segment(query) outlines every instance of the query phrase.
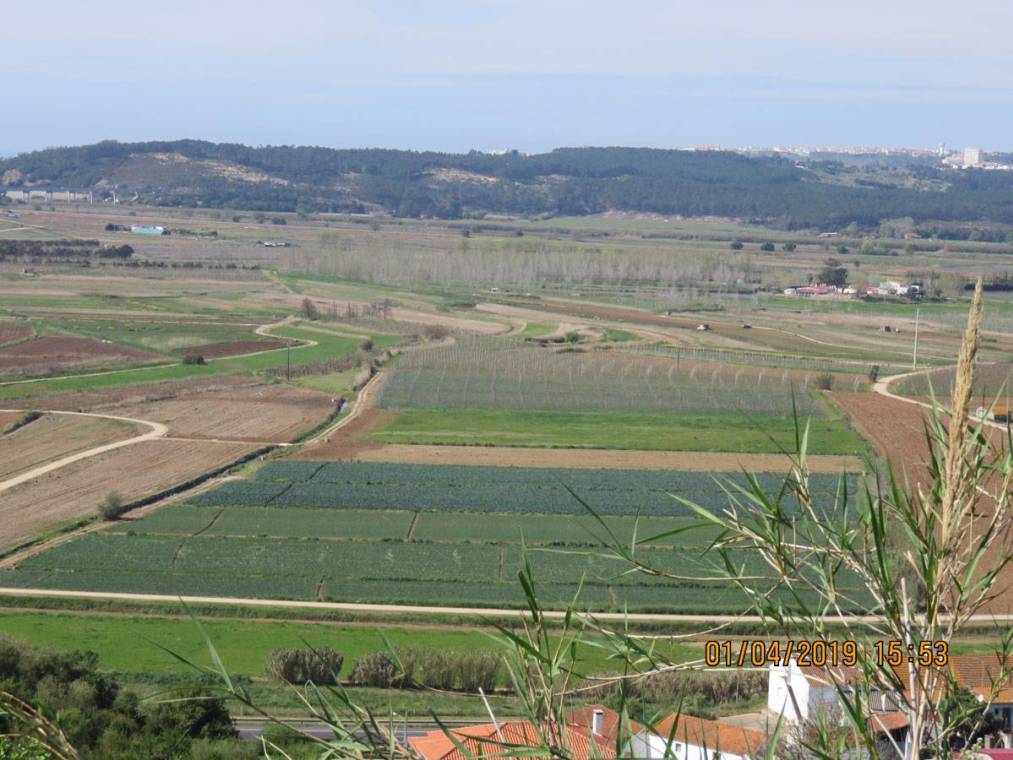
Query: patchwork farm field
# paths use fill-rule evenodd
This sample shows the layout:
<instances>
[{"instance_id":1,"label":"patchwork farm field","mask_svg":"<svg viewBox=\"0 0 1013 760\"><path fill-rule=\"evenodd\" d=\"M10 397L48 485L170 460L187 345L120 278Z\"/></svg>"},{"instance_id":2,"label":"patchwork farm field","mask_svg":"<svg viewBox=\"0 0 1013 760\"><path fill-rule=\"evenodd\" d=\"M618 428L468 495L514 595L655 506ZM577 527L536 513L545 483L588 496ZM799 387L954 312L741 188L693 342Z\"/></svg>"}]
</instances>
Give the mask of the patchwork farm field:
<instances>
[{"instance_id":1,"label":"patchwork farm field","mask_svg":"<svg viewBox=\"0 0 1013 760\"><path fill-rule=\"evenodd\" d=\"M231 480L180 505L167 507L145 518L124 522L29 558L0 575L0 584L7 586L355 602L513 606L525 603L515 577L526 555L547 603L560 604L572 597L583 580L582 601L595 609L731 612L741 608L744 598L726 582L711 580L715 560L703 551L716 534L712 528L692 528L698 521L693 511L668 493L717 509L728 503L720 482L744 484L744 476L688 472L472 467L302 462L272 462L257 469L253 480ZM682 576L678 581L626 574L624 562L604 557L599 547L610 531L623 541L667 534L641 544L642 559ZM830 508L840 480L831 476L814 476L813 487L819 501ZM776 474L757 475L764 489L777 492L784 480ZM603 515L604 525L596 520L566 487ZM115 570L108 568L108 556L117 556Z\"/></svg>"}]
</instances>

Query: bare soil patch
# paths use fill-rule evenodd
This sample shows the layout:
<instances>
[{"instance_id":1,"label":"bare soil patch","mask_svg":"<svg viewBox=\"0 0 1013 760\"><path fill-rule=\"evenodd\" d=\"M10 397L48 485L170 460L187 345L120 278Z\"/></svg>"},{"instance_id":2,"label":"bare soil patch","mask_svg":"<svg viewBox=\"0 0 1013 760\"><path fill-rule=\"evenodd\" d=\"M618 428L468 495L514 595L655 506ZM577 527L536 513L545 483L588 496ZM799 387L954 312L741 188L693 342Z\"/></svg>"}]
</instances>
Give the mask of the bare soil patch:
<instances>
[{"instance_id":1,"label":"bare soil patch","mask_svg":"<svg viewBox=\"0 0 1013 760\"><path fill-rule=\"evenodd\" d=\"M91 338L64 336L45 336L27 342L0 348L0 374L33 374L107 364L117 361L140 362L161 359L157 355Z\"/></svg>"},{"instance_id":2,"label":"bare soil patch","mask_svg":"<svg viewBox=\"0 0 1013 760\"><path fill-rule=\"evenodd\" d=\"M362 453L388 448L382 444L370 441L372 434L388 424L395 414L370 408L364 410L354 419L327 437L302 449L293 458L305 460L323 461L356 460Z\"/></svg>"},{"instance_id":3,"label":"bare soil patch","mask_svg":"<svg viewBox=\"0 0 1013 760\"><path fill-rule=\"evenodd\" d=\"M0 321L0 346L7 344L24 340L32 336L33 332L32 326L26 322Z\"/></svg>"},{"instance_id":4,"label":"bare soil patch","mask_svg":"<svg viewBox=\"0 0 1013 760\"><path fill-rule=\"evenodd\" d=\"M257 447L248 444L153 440L132 445L72 464L5 492L0 503L0 546L12 546L70 520L92 515L109 492L117 491L127 502L148 496L232 462Z\"/></svg>"},{"instance_id":5,"label":"bare soil patch","mask_svg":"<svg viewBox=\"0 0 1013 760\"><path fill-rule=\"evenodd\" d=\"M144 403L116 407L116 414L160 422L169 426L171 436L250 442L288 442L302 432L324 421L336 408L336 401L326 393L279 384L273 384L198 393L192 393L176 398L154 400Z\"/></svg>"},{"instance_id":6,"label":"bare soil patch","mask_svg":"<svg viewBox=\"0 0 1013 760\"><path fill-rule=\"evenodd\" d=\"M925 434L925 421L930 411L919 406L873 393L833 393L832 398L849 416L853 424L875 447L878 453L887 459L901 482L907 481L912 489L928 483L930 476L928 470L929 449ZM989 604L985 611L993 613L1008 613L1013 611L1013 565L1008 565L996 580L996 589L1001 591L1000 595ZM999 446L1002 442L1001 434L994 430L989 430L991 443ZM988 498L982 500L981 508L987 510L992 503ZM1003 551L1002 543L995 545L996 553ZM990 563L987 557L983 566L988 567Z\"/></svg>"},{"instance_id":7,"label":"bare soil patch","mask_svg":"<svg viewBox=\"0 0 1013 760\"><path fill-rule=\"evenodd\" d=\"M906 474L913 483L924 482L927 474L928 447L925 438L924 427L926 410L914 405L873 393L832 392L831 397L849 417L852 424L863 436L873 444L878 454L888 460L897 474L902 477Z\"/></svg>"},{"instance_id":8,"label":"bare soil patch","mask_svg":"<svg viewBox=\"0 0 1013 760\"><path fill-rule=\"evenodd\" d=\"M265 351L282 348L289 345L289 341L281 339L267 339L263 340L247 340L213 343L187 348L184 353L202 356L207 359L234 356L261 351Z\"/></svg>"},{"instance_id":9,"label":"bare soil patch","mask_svg":"<svg viewBox=\"0 0 1013 760\"><path fill-rule=\"evenodd\" d=\"M45 415L41 419L6 436L0 437L0 480L4 480L23 472L71 454L135 436L144 431L140 427L120 421L97 418L56 415Z\"/></svg>"},{"instance_id":10,"label":"bare soil patch","mask_svg":"<svg viewBox=\"0 0 1013 760\"><path fill-rule=\"evenodd\" d=\"M620 469L665 469L681 471L729 471L786 472L791 466L786 456L773 454L649 451L624 450L620 451L496 447L406 445L358 446L348 446L300 452L295 458L324 459L323 453L334 454L334 458L368 462L391 462L421 464L446 464L562 468ZM865 468L858 457L831 455L809 457L811 470L821 473L860 472Z\"/></svg>"}]
</instances>

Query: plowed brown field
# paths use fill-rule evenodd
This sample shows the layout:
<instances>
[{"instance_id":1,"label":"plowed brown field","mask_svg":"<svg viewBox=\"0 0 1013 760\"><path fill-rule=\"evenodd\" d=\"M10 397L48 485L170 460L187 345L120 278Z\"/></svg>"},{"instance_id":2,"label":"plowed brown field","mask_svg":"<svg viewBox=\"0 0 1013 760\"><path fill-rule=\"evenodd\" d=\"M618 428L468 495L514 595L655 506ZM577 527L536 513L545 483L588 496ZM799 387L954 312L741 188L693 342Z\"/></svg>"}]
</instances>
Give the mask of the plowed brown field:
<instances>
[{"instance_id":1,"label":"plowed brown field","mask_svg":"<svg viewBox=\"0 0 1013 760\"><path fill-rule=\"evenodd\" d=\"M148 496L232 462L255 448L248 444L153 440L132 445L72 464L5 492L0 500L0 547L8 547L25 541L35 535L73 519L94 514L106 495L115 490L127 502Z\"/></svg>"},{"instance_id":2,"label":"plowed brown field","mask_svg":"<svg viewBox=\"0 0 1013 760\"><path fill-rule=\"evenodd\" d=\"M33 334L33 329L31 325L25 322L6 321L0 321L0 345L4 345L10 343L23 340L29 337Z\"/></svg>"},{"instance_id":3,"label":"plowed brown field","mask_svg":"<svg viewBox=\"0 0 1013 760\"><path fill-rule=\"evenodd\" d=\"M929 476L927 466L929 451L925 434L924 421L929 411L919 406L872 393L832 393L833 400L849 415L854 426L875 445L878 453L887 459L902 482L906 479L912 488L927 482ZM1009 565L997 579L995 588L1000 594L984 610L991 613L1013 613L1013 565ZM992 435L991 440L995 443L1001 443L1001 435ZM984 499L981 508L988 509L991 501ZM1002 546L997 544L997 550L1003 551ZM987 559L983 566L990 567Z\"/></svg>"},{"instance_id":4,"label":"plowed brown field","mask_svg":"<svg viewBox=\"0 0 1013 760\"><path fill-rule=\"evenodd\" d=\"M186 395L177 398L116 407L115 414L160 422L169 426L171 436L251 442L286 442L323 421L337 406L329 394L280 384L274 384Z\"/></svg>"},{"instance_id":5,"label":"plowed brown field","mask_svg":"<svg viewBox=\"0 0 1013 760\"><path fill-rule=\"evenodd\" d=\"M0 348L0 374L29 374L112 363L117 360L136 362L159 359L156 355L90 338L63 336L45 336L27 342Z\"/></svg>"},{"instance_id":6,"label":"plowed brown field","mask_svg":"<svg viewBox=\"0 0 1013 760\"><path fill-rule=\"evenodd\" d=\"M830 395L849 417L853 426L868 440L873 444L878 454L889 460L896 473L900 476L907 475L912 485L925 479L928 454L924 423L926 411L916 405L893 399L874 393L835 392Z\"/></svg>"}]
</instances>

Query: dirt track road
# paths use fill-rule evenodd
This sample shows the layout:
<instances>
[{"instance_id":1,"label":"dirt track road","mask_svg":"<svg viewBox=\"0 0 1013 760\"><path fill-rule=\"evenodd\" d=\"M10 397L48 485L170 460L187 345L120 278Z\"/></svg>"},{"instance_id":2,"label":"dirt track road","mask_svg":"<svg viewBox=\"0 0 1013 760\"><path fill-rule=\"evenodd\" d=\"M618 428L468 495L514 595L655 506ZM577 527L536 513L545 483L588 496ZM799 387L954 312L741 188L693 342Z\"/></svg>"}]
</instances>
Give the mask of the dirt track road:
<instances>
[{"instance_id":1,"label":"dirt track road","mask_svg":"<svg viewBox=\"0 0 1013 760\"><path fill-rule=\"evenodd\" d=\"M145 441L166 437L169 428L161 423L140 419L93 413L56 411L52 411L45 414L100 418L147 426L149 431L140 435L78 452L34 468L4 481L0 482L0 493L23 483L78 461L110 451ZM0 412L12 413L24 412L28 410L16 410L0 409Z\"/></svg>"},{"instance_id":2,"label":"dirt track road","mask_svg":"<svg viewBox=\"0 0 1013 760\"><path fill-rule=\"evenodd\" d=\"M396 605L257 599L228 597L183 596L129 593L0 588L0 596L19 597L23 596L78 599L91 599L167 603L180 603L190 605L208 604L285 609L319 609L355 612L404 614L402 613L487 617L530 617L530 611L520 608L442 607L415 605ZM739 615L601 612L587 615L601 621L664 622L761 623L763 619L755 615ZM1013 622L1013 614L986 614L973 617L971 622ZM846 618L850 622L874 622L880 619L877 615ZM567 615L565 611L546 610L542 613L546 618L559 619ZM823 617L827 623L844 619L832 615Z\"/></svg>"}]
</instances>

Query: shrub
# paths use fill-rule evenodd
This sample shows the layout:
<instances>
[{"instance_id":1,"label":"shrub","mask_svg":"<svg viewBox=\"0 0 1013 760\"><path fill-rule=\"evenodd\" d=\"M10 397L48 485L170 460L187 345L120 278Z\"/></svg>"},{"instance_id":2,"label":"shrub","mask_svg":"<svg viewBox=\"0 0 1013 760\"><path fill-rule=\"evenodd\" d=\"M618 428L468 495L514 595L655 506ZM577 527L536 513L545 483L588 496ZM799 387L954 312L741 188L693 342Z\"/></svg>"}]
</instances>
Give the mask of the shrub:
<instances>
[{"instance_id":1,"label":"shrub","mask_svg":"<svg viewBox=\"0 0 1013 760\"><path fill-rule=\"evenodd\" d=\"M765 242L760 246L760 250L766 252L772 252L776 249L772 242Z\"/></svg>"},{"instance_id":2,"label":"shrub","mask_svg":"<svg viewBox=\"0 0 1013 760\"><path fill-rule=\"evenodd\" d=\"M354 662L350 678L355 684L381 688L388 688L404 681L403 675L391 656L386 652L373 652L365 655Z\"/></svg>"},{"instance_id":3,"label":"shrub","mask_svg":"<svg viewBox=\"0 0 1013 760\"><path fill-rule=\"evenodd\" d=\"M817 375L816 382L817 388L821 390L831 390L833 385L833 376L828 373Z\"/></svg>"},{"instance_id":4,"label":"shrub","mask_svg":"<svg viewBox=\"0 0 1013 760\"><path fill-rule=\"evenodd\" d=\"M312 321L318 320L320 316L318 308L312 300L308 298L304 298L302 305L302 311L305 318Z\"/></svg>"},{"instance_id":5,"label":"shrub","mask_svg":"<svg viewBox=\"0 0 1013 760\"><path fill-rule=\"evenodd\" d=\"M289 649L276 648L268 654L265 665L265 669L268 675L277 680L289 683L304 684L311 681L318 685L326 685L335 684L343 662L343 656L327 647L314 650L309 648Z\"/></svg>"},{"instance_id":6,"label":"shrub","mask_svg":"<svg viewBox=\"0 0 1013 760\"><path fill-rule=\"evenodd\" d=\"M372 338L367 338L360 342L359 347L360 350L367 352L371 351L375 347Z\"/></svg>"},{"instance_id":7,"label":"shrub","mask_svg":"<svg viewBox=\"0 0 1013 760\"><path fill-rule=\"evenodd\" d=\"M496 686L499 679L501 664L501 659L498 655L490 653L478 653L474 654L458 654L455 658L455 675L458 688L468 692L476 692L480 689L486 692L492 691Z\"/></svg>"},{"instance_id":8,"label":"shrub","mask_svg":"<svg viewBox=\"0 0 1013 760\"><path fill-rule=\"evenodd\" d=\"M205 365L206 361L203 355L195 352L186 352L183 356L183 365Z\"/></svg>"},{"instance_id":9,"label":"shrub","mask_svg":"<svg viewBox=\"0 0 1013 760\"><path fill-rule=\"evenodd\" d=\"M122 497L118 492L113 491L108 493L99 508L99 513L102 519L108 521L112 521L117 519L126 511Z\"/></svg>"},{"instance_id":10,"label":"shrub","mask_svg":"<svg viewBox=\"0 0 1013 760\"><path fill-rule=\"evenodd\" d=\"M446 338L449 334L448 328L441 325L426 325L422 331L422 336L427 340L438 340Z\"/></svg>"},{"instance_id":11,"label":"shrub","mask_svg":"<svg viewBox=\"0 0 1013 760\"><path fill-rule=\"evenodd\" d=\"M868 374L868 378L871 384L877 382L881 369L879 365L872 365L869 369Z\"/></svg>"},{"instance_id":12,"label":"shrub","mask_svg":"<svg viewBox=\"0 0 1013 760\"><path fill-rule=\"evenodd\" d=\"M740 241L736 240L730 243L730 250L743 250L744 244Z\"/></svg>"},{"instance_id":13,"label":"shrub","mask_svg":"<svg viewBox=\"0 0 1013 760\"><path fill-rule=\"evenodd\" d=\"M787 252L792 252L796 250L797 244L793 242L787 242L783 244L782 249Z\"/></svg>"}]
</instances>

